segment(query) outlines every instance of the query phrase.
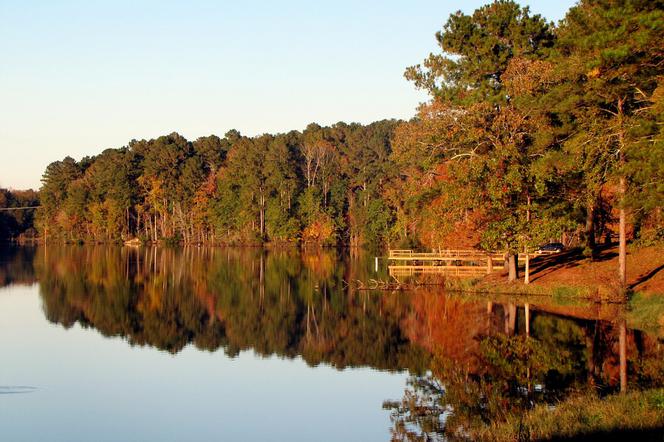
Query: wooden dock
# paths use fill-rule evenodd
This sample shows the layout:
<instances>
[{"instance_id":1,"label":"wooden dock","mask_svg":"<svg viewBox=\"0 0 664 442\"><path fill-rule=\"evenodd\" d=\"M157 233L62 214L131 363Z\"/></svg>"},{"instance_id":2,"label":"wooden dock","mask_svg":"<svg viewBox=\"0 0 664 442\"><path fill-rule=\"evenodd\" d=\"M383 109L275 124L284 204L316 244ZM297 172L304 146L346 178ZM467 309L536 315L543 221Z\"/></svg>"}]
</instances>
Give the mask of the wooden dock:
<instances>
[{"instance_id":1,"label":"wooden dock","mask_svg":"<svg viewBox=\"0 0 664 442\"><path fill-rule=\"evenodd\" d=\"M440 274L452 276L474 276L492 273L495 269L502 269L507 253L497 252L489 252L473 249L441 249L430 252L418 252L408 249L391 249L388 253L388 269L390 276L397 278L401 277L430 274ZM531 259L537 256L550 254L545 252L534 252L529 254ZM525 261L525 254L518 254L518 261Z\"/></svg>"}]
</instances>

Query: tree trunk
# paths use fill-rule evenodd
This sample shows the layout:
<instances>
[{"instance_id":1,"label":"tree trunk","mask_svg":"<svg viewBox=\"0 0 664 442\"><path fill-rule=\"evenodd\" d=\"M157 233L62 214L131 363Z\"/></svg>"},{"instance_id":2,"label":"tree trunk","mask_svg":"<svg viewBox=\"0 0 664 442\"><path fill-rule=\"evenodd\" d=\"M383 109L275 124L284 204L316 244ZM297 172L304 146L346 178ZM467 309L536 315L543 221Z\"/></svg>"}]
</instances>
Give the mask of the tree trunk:
<instances>
[{"instance_id":1,"label":"tree trunk","mask_svg":"<svg viewBox=\"0 0 664 442\"><path fill-rule=\"evenodd\" d=\"M524 273L525 273L524 280L524 284L528 285L530 281L529 282L530 272L530 260L528 250L528 244L524 245L525 262L525 266ZM530 211L531 199L529 195L527 198L527 211L526 220L528 224L528 227L530 227L531 217L531 209ZM530 239L528 234L528 239ZM517 264L518 266L518 259Z\"/></svg>"},{"instance_id":2,"label":"tree trunk","mask_svg":"<svg viewBox=\"0 0 664 442\"><path fill-rule=\"evenodd\" d=\"M627 281L626 274L626 212L624 207L625 185L625 178L621 176L620 183L621 205L619 211L619 278L620 288L623 295L625 294Z\"/></svg>"},{"instance_id":3,"label":"tree trunk","mask_svg":"<svg viewBox=\"0 0 664 442\"><path fill-rule=\"evenodd\" d=\"M261 240L265 240L265 198L263 194L261 192L260 201L260 232Z\"/></svg>"},{"instance_id":4,"label":"tree trunk","mask_svg":"<svg viewBox=\"0 0 664 442\"><path fill-rule=\"evenodd\" d=\"M621 295L626 296L627 283L626 272L626 214L625 207L626 185L626 178L621 174L619 182L619 193L620 197L619 202L620 206L619 213L619 279ZM618 119L620 129L618 133L619 141L619 166L621 170L625 162L625 151L626 145L624 136L625 132L623 126L623 111L624 97L618 100ZM622 174L623 170L618 171Z\"/></svg>"},{"instance_id":5,"label":"tree trunk","mask_svg":"<svg viewBox=\"0 0 664 442\"><path fill-rule=\"evenodd\" d=\"M508 282L515 282L518 278L518 255L511 252L508 256L508 261L509 265L508 272Z\"/></svg>"},{"instance_id":6,"label":"tree trunk","mask_svg":"<svg viewBox=\"0 0 664 442\"><path fill-rule=\"evenodd\" d=\"M329 186L326 180L323 180L323 186L322 184L323 192L323 208L326 208L327 206L327 200L328 188Z\"/></svg>"},{"instance_id":7,"label":"tree trunk","mask_svg":"<svg viewBox=\"0 0 664 442\"><path fill-rule=\"evenodd\" d=\"M586 249L590 252L591 256L595 255L596 244L595 237L595 212L594 203L587 208L585 227L585 245Z\"/></svg>"}]
</instances>

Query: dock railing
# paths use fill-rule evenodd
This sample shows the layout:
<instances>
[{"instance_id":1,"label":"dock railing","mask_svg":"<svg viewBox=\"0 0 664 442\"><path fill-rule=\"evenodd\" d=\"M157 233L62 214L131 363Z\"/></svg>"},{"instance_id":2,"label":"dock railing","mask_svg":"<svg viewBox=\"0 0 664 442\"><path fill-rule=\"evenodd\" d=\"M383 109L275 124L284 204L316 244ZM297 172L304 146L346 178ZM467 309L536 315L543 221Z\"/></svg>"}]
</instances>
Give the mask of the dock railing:
<instances>
[{"instance_id":1,"label":"dock railing","mask_svg":"<svg viewBox=\"0 0 664 442\"><path fill-rule=\"evenodd\" d=\"M388 260L403 261L438 261L461 260L485 260L489 257L493 259L504 259L504 253L487 252L479 250L467 249L440 249L429 252L418 252L408 249L391 249L388 253Z\"/></svg>"},{"instance_id":2,"label":"dock railing","mask_svg":"<svg viewBox=\"0 0 664 442\"><path fill-rule=\"evenodd\" d=\"M503 267L507 254L503 252L491 252L474 249L435 249L430 252L417 252L411 249L390 249L387 256L389 273L394 276L402 276L419 274L442 273L453 273L458 275L467 274L490 273ZM533 251L528 254L532 258L538 256L551 254L543 251ZM525 261L526 254L518 254L518 261Z\"/></svg>"},{"instance_id":3,"label":"dock railing","mask_svg":"<svg viewBox=\"0 0 664 442\"><path fill-rule=\"evenodd\" d=\"M482 261L490 258L493 261L502 261L506 259L506 252L490 252L474 249L437 249L431 252L416 252L410 249L389 249L387 260L398 261L449 261L453 260L470 261ZM558 252L536 250L528 253L531 257L551 255ZM522 253L518 254L518 261L525 260L526 255Z\"/></svg>"}]
</instances>

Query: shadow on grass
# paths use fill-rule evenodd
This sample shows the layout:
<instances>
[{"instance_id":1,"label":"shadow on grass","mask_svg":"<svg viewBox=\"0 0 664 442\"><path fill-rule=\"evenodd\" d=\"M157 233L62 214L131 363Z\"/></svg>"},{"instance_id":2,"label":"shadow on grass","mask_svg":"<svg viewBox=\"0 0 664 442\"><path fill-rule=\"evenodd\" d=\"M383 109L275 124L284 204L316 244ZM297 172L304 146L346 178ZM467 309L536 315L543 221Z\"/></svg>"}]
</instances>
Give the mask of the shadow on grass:
<instances>
[{"instance_id":1,"label":"shadow on grass","mask_svg":"<svg viewBox=\"0 0 664 442\"><path fill-rule=\"evenodd\" d=\"M649 272L639 276L634 283L631 284L627 287L631 290L632 290L637 286L647 281L653 277L660 271L664 268L664 264L657 267Z\"/></svg>"},{"instance_id":2,"label":"shadow on grass","mask_svg":"<svg viewBox=\"0 0 664 442\"><path fill-rule=\"evenodd\" d=\"M530 271L531 281L534 281L558 270L574 268L591 259L583 253L583 248L575 248L552 255L544 256L538 256L532 259ZM616 252L610 250L615 246L611 245L603 245L597 248L596 254L592 259L593 262L601 262L611 260L618 256Z\"/></svg>"},{"instance_id":3,"label":"shadow on grass","mask_svg":"<svg viewBox=\"0 0 664 442\"><path fill-rule=\"evenodd\" d=\"M545 439L549 441L600 441L604 442L609 441L636 441L645 442L656 441L660 442L664 440L664 427L659 428L649 429L636 429L605 431L601 431L569 437Z\"/></svg>"}]
</instances>

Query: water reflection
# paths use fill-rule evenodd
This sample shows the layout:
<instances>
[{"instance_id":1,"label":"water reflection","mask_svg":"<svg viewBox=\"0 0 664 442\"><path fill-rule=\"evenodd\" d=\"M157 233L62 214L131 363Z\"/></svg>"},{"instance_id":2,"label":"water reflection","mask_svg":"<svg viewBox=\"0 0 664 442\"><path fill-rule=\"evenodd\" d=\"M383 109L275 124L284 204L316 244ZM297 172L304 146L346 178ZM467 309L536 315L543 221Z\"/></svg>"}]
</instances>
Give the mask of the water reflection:
<instances>
[{"instance_id":1,"label":"water reflection","mask_svg":"<svg viewBox=\"0 0 664 442\"><path fill-rule=\"evenodd\" d=\"M546 297L532 300L448 295L432 288L403 293L360 291L345 282L384 277L373 273L373 258L350 258L332 251L268 251L248 249L85 247L43 247L35 249L8 249L0 254L0 284L37 281L47 319L68 328L76 324L96 329L105 336L121 336L132 345L152 346L175 354L191 343L200 350L221 351L232 357L243 350L289 358L300 357L313 366L323 363L336 367L370 367L382 370L408 370L411 376L403 397L387 400L383 406L391 411L393 439L400 440L435 440L464 433L467 429L505 420L509 416L530 410L536 404L554 404L572 395L588 392L602 396L629 389L661 387L664 383L664 347L661 334L645 333L621 306L574 303L569 306Z\"/></svg>"},{"instance_id":2,"label":"water reflection","mask_svg":"<svg viewBox=\"0 0 664 442\"><path fill-rule=\"evenodd\" d=\"M4 247L0 243L0 288L13 284L23 285L36 283L36 279L33 264L35 249L34 247Z\"/></svg>"},{"instance_id":3,"label":"water reflection","mask_svg":"<svg viewBox=\"0 0 664 442\"><path fill-rule=\"evenodd\" d=\"M35 264L45 311L49 320L69 327L76 323L94 327L106 336L124 336L131 344L148 345L176 353L191 342L200 349L215 350L221 347L230 357L245 349L252 349L260 355L300 356L313 366L324 362L340 368L347 366L368 366L381 369L410 369L420 372L428 366L430 355L420 347L412 345L401 324L409 309L409 303L397 297L374 296L368 293L354 293L345 288L345 280L366 278L364 267L337 260L336 254L328 251L300 252L190 248L186 249L139 249L96 247L49 248L37 254Z\"/></svg>"},{"instance_id":4,"label":"water reflection","mask_svg":"<svg viewBox=\"0 0 664 442\"><path fill-rule=\"evenodd\" d=\"M469 302L460 306L458 300L450 297L437 297L434 305L426 306L429 313L438 312L434 320L436 332L430 332L426 344L433 357L429 374L411 376L404 397L397 401L385 401L384 408L392 410L394 440L443 440L447 437L466 439L485 435L492 425L522 415L539 404L556 405L570 396L595 398L632 389L661 388L664 384L664 346L662 340L636 329L627 329L624 307L618 305L588 308L525 304L520 306L514 300L502 303L488 302ZM599 318L611 314L616 321L610 322Z\"/></svg>"}]
</instances>

